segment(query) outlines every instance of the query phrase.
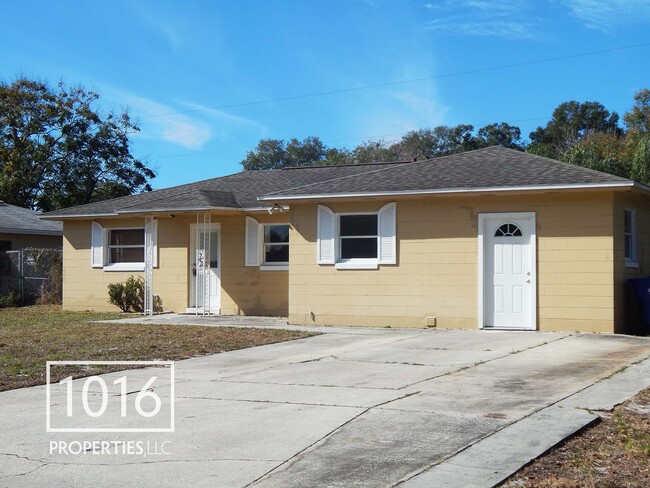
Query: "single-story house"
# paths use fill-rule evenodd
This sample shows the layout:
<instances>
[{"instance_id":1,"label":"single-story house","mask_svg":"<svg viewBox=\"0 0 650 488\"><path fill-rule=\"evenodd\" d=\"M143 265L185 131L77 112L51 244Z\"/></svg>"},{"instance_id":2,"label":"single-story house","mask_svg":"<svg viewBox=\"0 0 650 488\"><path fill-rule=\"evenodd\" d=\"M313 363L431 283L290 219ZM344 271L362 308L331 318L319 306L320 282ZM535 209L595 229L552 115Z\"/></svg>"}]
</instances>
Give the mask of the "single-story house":
<instances>
[{"instance_id":1,"label":"single-story house","mask_svg":"<svg viewBox=\"0 0 650 488\"><path fill-rule=\"evenodd\" d=\"M59 222L40 220L38 213L32 210L8 204L0 200L0 251L6 251L19 250L25 248L62 248L63 225Z\"/></svg>"},{"instance_id":2,"label":"single-story house","mask_svg":"<svg viewBox=\"0 0 650 488\"><path fill-rule=\"evenodd\" d=\"M106 285L140 274L165 311L288 316L291 324L368 326L519 329L612 332L625 332L625 280L650 274L650 188L630 180L514 150L494 147L422 161L340 166L322 166L246 172L52 212L43 218L64 221L64 308L72 310L110 310Z\"/></svg>"}]
</instances>

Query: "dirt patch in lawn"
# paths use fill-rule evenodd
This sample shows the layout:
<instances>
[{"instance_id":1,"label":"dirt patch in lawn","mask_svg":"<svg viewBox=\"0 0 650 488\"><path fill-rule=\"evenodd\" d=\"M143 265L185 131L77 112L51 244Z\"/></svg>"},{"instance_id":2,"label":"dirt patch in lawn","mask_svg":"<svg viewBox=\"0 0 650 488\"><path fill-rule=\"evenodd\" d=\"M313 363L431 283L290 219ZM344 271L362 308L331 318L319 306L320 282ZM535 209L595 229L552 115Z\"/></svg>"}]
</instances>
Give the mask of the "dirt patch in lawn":
<instances>
[{"instance_id":1,"label":"dirt patch in lawn","mask_svg":"<svg viewBox=\"0 0 650 488\"><path fill-rule=\"evenodd\" d=\"M0 309L0 391L45 384L45 361L60 360L176 360L308 337L316 334L300 331L268 329L214 327L144 324L98 324L91 321L125 318L115 313L75 312L63 311L57 306L37 306L33 307ZM52 370L52 381L58 381L70 375L82 377L124 369L120 367L97 366L92 368L58 367Z\"/></svg>"},{"instance_id":2,"label":"dirt patch in lawn","mask_svg":"<svg viewBox=\"0 0 650 488\"><path fill-rule=\"evenodd\" d=\"M650 387L609 413L601 413L602 419L599 423L566 441L515 474L501 486L509 488L522 487L582 487L622 488L627 487L650 487Z\"/></svg>"}]
</instances>

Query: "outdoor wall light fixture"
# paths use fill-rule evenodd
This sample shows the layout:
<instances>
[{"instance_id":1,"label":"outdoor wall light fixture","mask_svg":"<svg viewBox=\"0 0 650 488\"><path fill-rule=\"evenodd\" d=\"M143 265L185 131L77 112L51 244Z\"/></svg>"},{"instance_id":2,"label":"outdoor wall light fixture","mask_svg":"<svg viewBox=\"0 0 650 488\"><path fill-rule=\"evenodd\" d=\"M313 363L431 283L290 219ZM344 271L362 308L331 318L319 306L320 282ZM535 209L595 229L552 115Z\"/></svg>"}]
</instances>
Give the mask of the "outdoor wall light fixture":
<instances>
[{"instance_id":1,"label":"outdoor wall light fixture","mask_svg":"<svg viewBox=\"0 0 650 488\"><path fill-rule=\"evenodd\" d=\"M272 214L276 212L281 213L283 213L285 210L284 206L283 206L279 204L274 204L273 206L268 209L269 214Z\"/></svg>"}]
</instances>

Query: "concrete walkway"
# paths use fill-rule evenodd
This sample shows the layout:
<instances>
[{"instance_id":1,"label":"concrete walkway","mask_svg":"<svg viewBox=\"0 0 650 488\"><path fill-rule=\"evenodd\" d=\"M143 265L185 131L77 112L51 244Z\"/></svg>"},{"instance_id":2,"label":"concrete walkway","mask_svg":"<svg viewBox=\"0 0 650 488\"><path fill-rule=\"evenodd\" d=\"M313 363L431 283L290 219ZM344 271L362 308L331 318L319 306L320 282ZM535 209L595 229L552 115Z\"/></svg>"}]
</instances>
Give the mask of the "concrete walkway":
<instances>
[{"instance_id":1,"label":"concrete walkway","mask_svg":"<svg viewBox=\"0 0 650 488\"><path fill-rule=\"evenodd\" d=\"M623 336L559 333L317 328L325 334L312 338L176 362L176 428L173 434L46 434L43 386L0 393L0 486L67 486L346 487L373 487L492 486L567 436L598 418L588 410L609 409L650 384L650 339ZM135 455L79 455L49 454L49 441L63 439L70 441L86 439L171 441L171 454ZM182 323L196 322L195 317L159 316L154 322ZM169 385L154 388L165 404L170 399ZM129 372L129 378L149 378L151 369ZM265 327L282 327L282 322L270 320ZM197 321L220 326L213 318ZM62 410L64 401L53 408Z\"/></svg>"}]
</instances>

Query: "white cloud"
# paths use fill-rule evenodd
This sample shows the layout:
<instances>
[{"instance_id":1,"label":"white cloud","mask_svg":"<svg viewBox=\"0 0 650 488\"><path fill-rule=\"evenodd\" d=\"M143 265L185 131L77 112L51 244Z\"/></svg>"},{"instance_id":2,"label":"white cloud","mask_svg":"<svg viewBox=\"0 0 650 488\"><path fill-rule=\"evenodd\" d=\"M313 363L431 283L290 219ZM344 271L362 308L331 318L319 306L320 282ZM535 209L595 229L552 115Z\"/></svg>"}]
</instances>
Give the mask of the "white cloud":
<instances>
[{"instance_id":1,"label":"white cloud","mask_svg":"<svg viewBox=\"0 0 650 488\"><path fill-rule=\"evenodd\" d=\"M141 130L139 133L134 134L134 138L141 138L149 140L160 140L181 146L186 149L199 150L214 137L213 130L210 124L191 114L179 114L178 108L152 100L118 88L104 86L101 91L103 98L117 105L127 108L131 116L138 124Z\"/></svg>"},{"instance_id":2,"label":"white cloud","mask_svg":"<svg viewBox=\"0 0 650 488\"><path fill-rule=\"evenodd\" d=\"M173 107L138 96L129 96L125 101L131 110L137 115L141 131L140 135L145 138L154 139L161 139L167 142L173 143L188 149L199 150L214 136L210 124L185 114L177 114Z\"/></svg>"},{"instance_id":3,"label":"white cloud","mask_svg":"<svg viewBox=\"0 0 650 488\"><path fill-rule=\"evenodd\" d=\"M507 0L496 2L485 0L446 0L438 3L425 3L424 7L431 12L432 18L424 23L426 29L452 35L492 36L519 40L536 38L537 34L534 23L526 12L527 2L523 1Z\"/></svg>"},{"instance_id":4,"label":"white cloud","mask_svg":"<svg viewBox=\"0 0 650 488\"><path fill-rule=\"evenodd\" d=\"M102 98L115 105L127 108L131 116L138 124L141 130L132 137L150 140L159 140L174 144L190 150L200 150L213 139L228 140L232 138L234 132L243 128L248 132L265 133L267 129L265 125L256 121L220 110L211 108L205 105L185 100L174 100L167 103L159 102L139 95L119 87L103 85L101 89Z\"/></svg>"},{"instance_id":5,"label":"white cloud","mask_svg":"<svg viewBox=\"0 0 650 488\"><path fill-rule=\"evenodd\" d=\"M606 31L625 25L644 23L650 22L650 0L561 0L561 3L568 7L572 15L580 20L588 27Z\"/></svg>"},{"instance_id":6,"label":"white cloud","mask_svg":"<svg viewBox=\"0 0 650 488\"><path fill-rule=\"evenodd\" d=\"M491 36L512 39L533 39L538 37L532 24L515 21L497 20L499 19L481 21L469 22L458 19L450 18L446 18L427 22L426 29L452 34L482 36Z\"/></svg>"}]
</instances>

